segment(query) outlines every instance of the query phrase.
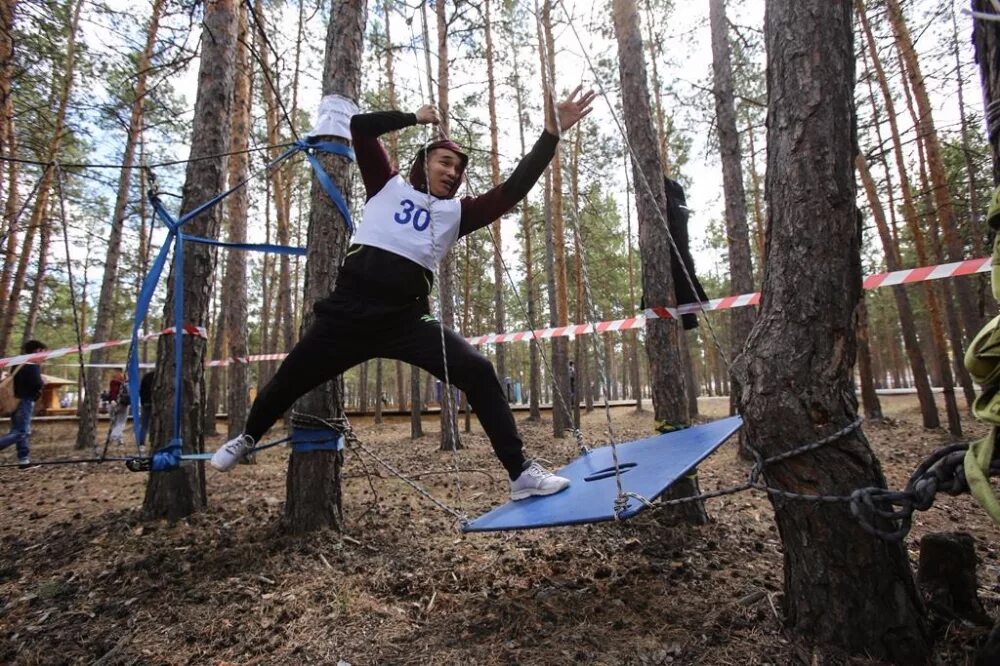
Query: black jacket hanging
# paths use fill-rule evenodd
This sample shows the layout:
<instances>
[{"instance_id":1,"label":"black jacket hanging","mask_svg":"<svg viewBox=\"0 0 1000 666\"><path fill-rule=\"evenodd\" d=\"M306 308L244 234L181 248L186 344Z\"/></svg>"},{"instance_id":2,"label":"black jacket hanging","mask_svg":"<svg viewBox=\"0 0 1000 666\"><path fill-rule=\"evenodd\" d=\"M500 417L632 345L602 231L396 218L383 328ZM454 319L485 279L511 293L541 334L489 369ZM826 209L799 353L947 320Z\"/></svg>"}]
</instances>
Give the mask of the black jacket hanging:
<instances>
[{"instance_id":1,"label":"black jacket hanging","mask_svg":"<svg viewBox=\"0 0 1000 666\"><path fill-rule=\"evenodd\" d=\"M696 274L693 259L690 252L688 226L689 213L683 188L680 183L668 178L664 178L665 191L667 199L667 218L670 234L680 254L680 261L671 246L671 273L677 305L709 300ZM696 328L698 324L697 315L692 313L680 316L684 330ZM643 298L642 308L645 309L645 298Z\"/></svg>"}]
</instances>

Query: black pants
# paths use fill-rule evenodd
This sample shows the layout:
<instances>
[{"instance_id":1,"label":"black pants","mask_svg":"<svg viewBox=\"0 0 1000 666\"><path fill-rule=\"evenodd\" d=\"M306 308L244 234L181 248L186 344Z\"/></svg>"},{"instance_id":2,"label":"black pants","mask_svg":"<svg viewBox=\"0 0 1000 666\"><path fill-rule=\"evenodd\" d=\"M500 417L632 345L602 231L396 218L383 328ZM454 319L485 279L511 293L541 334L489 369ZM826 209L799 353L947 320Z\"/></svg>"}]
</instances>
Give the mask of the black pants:
<instances>
[{"instance_id":1,"label":"black pants","mask_svg":"<svg viewBox=\"0 0 1000 666\"><path fill-rule=\"evenodd\" d=\"M315 321L283 361L276 374L259 393L250 411L244 432L258 442L266 432L297 399L325 381L329 381L354 366L374 358L397 359L416 366L444 381L444 355L442 351L441 325L429 315L426 298L396 304L378 301L362 294L338 291L317 304ZM444 335L449 381L465 393L490 441L497 456L512 479L520 474L525 460L513 416L492 364L468 342L453 331L445 329Z\"/></svg>"}]
</instances>

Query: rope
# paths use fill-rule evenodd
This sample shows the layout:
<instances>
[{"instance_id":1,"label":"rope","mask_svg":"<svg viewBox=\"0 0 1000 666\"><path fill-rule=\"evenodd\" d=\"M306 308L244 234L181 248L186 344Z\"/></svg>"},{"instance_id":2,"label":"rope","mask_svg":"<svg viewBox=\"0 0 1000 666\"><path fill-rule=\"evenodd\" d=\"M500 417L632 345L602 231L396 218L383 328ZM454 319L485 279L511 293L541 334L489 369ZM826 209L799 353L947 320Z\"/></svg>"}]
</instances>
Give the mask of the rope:
<instances>
[{"instance_id":1,"label":"rope","mask_svg":"<svg viewBox=\"0 0 1000 666\"><path fill-rule=\"evenodd\" d=\"M157 168L180 165L218 158L264 151L270 151L276 148L282 148L292 146L295 142L285 142L280 144L259 146L238 151L211 154L180 160L172 160L144 165L148 168ZM103 163L64 163L60 165L65 169L117 169L134 168L134 165ZM55 162L48 162L6 155L0 155L0 161L49 167Z\"/></svg>"},{"instance_id":2,"label":"rope","mask_svg":"<svg viewBox=\"0 0 1000 666\"><path fill-rule=\"evenodd\" d=\"M594 353L601 384L608 436L611 445L617 493L614 504L616 519L627 506L629 496L633 496L648 506L650 501L634 493L626 493L622 484L616 437L610 411L610 385L603 350L599 352L600 344L594 344ZM561 138L561 128L559 124L559 113L554 94L554 81L549 80L550 68L548 48L543 39L543 30L536 0L535 6L536 29L539 36L540 46L539 51L542 62L543 87L547 88L550 94L547 101L551 104L557 135ZM592 320L599 322L589 276L588 264L581 242L581 254L579 258L584 284L586 305ZM570 223L574 233L582 239L577 213L575 206L571 206ZM583 435L574 423L573 434L582 453L586 454L589 450L583 442ZM565 401L557 382L554 385L561 401ZM566 407L567 414L570 408Z\"/></svg>"},{"instance_id":3,"label":"rope","mask_svg":"<svg viewBox=\"0 0 1000 666\"><path fill-rule=\"evenodd\" d=\"M864 532L890 542L902 541L911 529L913 511L930 509L938 492L958 495L969 491L969 485L965 475L964 460L969 444L965 443L954 444L935 451L916 468L902 491L894 491L878 487L859 488L846 495L813 495L794 492L770 486L760 480L765 469L774 464L818 449L832 443L858 429L864 420L860 416L851 423L826 437L768 458L763 458L759 451L750 447L756 460L745 483L683 498L657 501L660 506L673 506L694 502L700 502L749 490L756 490L788 500L830 504L846 504ZM1000 458L991 462L990 476L1000 476ZM881 529L877 523L888 521L893 529ZM650 506L649 502L630 493L625 493Z\"/></svg>"},{"instance_id":4,"label":"rope","mask_svg":"<svg viewBox=\"0 0 1000 666\"><path fill-rule=\"evenodd\" d=\"M443 413L447 415L446 421L452 448L455 473L454 482L457 500L461 509L462 488L459 472L460 466L458 433L456 429L457 411L457 405L453 399L447 354L444 318L444 301L441 291L441 284L439 280L438 284L440 316L438 320L442 354L444 381L442 389L442 408L448 407ZM428 139L424 142L423 152L424 174L432 256L437 256L438 246L432 209L434 200L431 190L428 156L429 152L428 147L431 143L432 131L428 128ZM438 130L443 137L447 138L447 133L440 126ZM446 263L448 259L448 249L442 258L442 263ZM465 517L461 515L461 520L466 521Z\"/></svg>"},{"instance_id":5,"label":"rope","mask_svg":"<svg viewBox=\"0 0 1000 666\"><path fill-rule=\"evenodd\" d=\"M17 224L24 213L28 206L35 197L48 170L52 167L51 163L42 164L45 168L43 172L36 182L30 193L25 199L17 212L10 222L7 229L0 237L0 244L6 243L8 236L17 230Z\"/></svg>"},{"instance_id":6,"label":"rope","mask_svg":"<svg viewBox=\"0 0 1000 666\"><path fill-rule=\"evenodd\" d=\"M40 466L52 466L76 464L99 464L107 462L127 462L133 458L119 457L110 457L106 458L102 457L100 458L84 458L57 460L39 461L34 461L25 467L29 468ZM25 466L19 463L1 463L0 468L8 468L17 467L24 468Z\"/></svg>"},{"instance_id":7,"label":"rope","mask_svg":"<svg viewBox=\"0 0 1000 666\"><path fill-rule=\"evenodd\" d=\"M246 0L246 5L251 19L257 28L257 32L267 49L269 49L275 59L275 70L277 70L277 66L280 61L280 56L273 47L268 39L262 22L258 16L251 0ZM272 80L267 67L261 67L266 82L271 89L286 121L296 141L300 140L295 127L283 102L280 92Z\"/></svg>"},{"instance_id":8,"label":"rope","mask_svg":"<svg viewBox=\"0 0 1000 666\"><path fill-rule=\"evenodd\" d=\"M81 397L84 386L85 376L82 351L83 347L81 320L77 303L68 235L63 172L57 161L54 165L55 170L61 223L63 234L63 239L66 261L66 267L70 300L74 323L74 333L76 338L77 346L81 353L77 355L78 361L78 379L77 384L78 392Z\"/></svg>"},{"instance_id":9,"label":"rope","mask_svg":"<svg viewBox=\"0 0 1000 666\"><path fill-rule=\"evenodd\" d=\"M395 476L409 486L420 495L450 515L457 519L461 526L468 522L468 518L458 510L440 501L422 486L397 469L365 446L356 435L349 421L346 416L330 420L310 415L301 415L321 424L326 427L338 430L343 434L346 447L350 450L360 450Z\"/></svg>"}]
</instances>

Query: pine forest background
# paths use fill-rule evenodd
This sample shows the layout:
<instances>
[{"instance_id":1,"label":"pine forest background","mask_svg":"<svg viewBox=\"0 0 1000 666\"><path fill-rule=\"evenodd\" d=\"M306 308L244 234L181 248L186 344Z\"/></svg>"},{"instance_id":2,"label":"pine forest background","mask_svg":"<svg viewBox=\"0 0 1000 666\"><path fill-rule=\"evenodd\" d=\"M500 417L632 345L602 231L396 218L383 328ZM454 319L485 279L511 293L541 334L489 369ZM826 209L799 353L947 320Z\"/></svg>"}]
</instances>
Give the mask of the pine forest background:
<instances>
[{"instance_id":1,"label":"pine forest background","mask_svg":"<svg viewBox=\"0 0 1000 666\"><path fill-rule=\"evenodd\" d=\"M4 261L0 280L0 357L18 354L21 341L37 337L53 348L129 336L140 283L165 236L143 193L155 185L170 206L184 181L201 36L201 5L185 1L0 0L0 196ZM609 5L555 1L553 5L503 1L446 3L451 134L472 156L466 193L482 193L492 185L490 135L496 129L500 172L507 173L540 132L543 118L538 29L552 30L557 95L582 84L601 90L595 112L561 141L566 237L547 236L548 196L543 182L500 225L504 271L495 271L497 244L485 230L465 238L453 253L455 327L467 336L548 326L554 321L550 263L555 243L565 247L569 322L589 321L582 280L586 271L600 318L617 320L640 312L641 289L634 194L620 122L622 103ZM952 0L857 1L858 205L864 218L863 265L865 274L986 256L990 243L983 220L992 184L978 75L971 43L971 21ZM250 241L305 245L310 173L303 158L267 174L259 171L289 142L308 133L318 105L328 4L255 0L252 13L243 6L240 35L249 50L249 171L246 235ZM653 111L667 173L685 185L692 212L690 231L699 276L711 298L732 294L722 183L709 29L709 2L682 8L665 0L641 0L640 9ZM440 55L436 6L381 0L368 3L361 110L413 109L433 99ZM759 288L766 235L765 183L766 115L762 1L727 8L733 96L755 288ZM973 276L904 288L912 309L911 324L934 386L955 384L970 400L972 385L960 363L962 340L969 340L994 307L984 277ZM303 312L304 259L246 254L247 332L249 354L285 352L292 346ZM909 387L914 382L897 297L890 288L866 292L869 360L861 368L879 388ZM609 360L610 399L632 399L648 390L646 358L631 342L635 333L576 337L570 348L588 404L599 397L588 344L601 340ZM686 333L694 380L701 394L727 394L726 355L732 347L730 311L701 316L702 327ZM345 379L349 409L408 408L410 375L395 363L373 362L351 370ZM220 256L212 290L209 357L225 357L226 313L234 295L223 286L226 263ZM484 348L505 376L528 387L532 359L526 343L509 343L499 360L492 345ZM414 127L387 144L404 171L426 132ZM224 409L226 370L210 370L210 405ZM71 356L50 363L47 372L80 381L78 360ZM160 286L144 328L161 330L165 285ZM86 358L93 363L121 364L127 351L123 345ZM251 386L267 380L275 363L251 363ZM226 208L221 237L233 237L242 215ZM551 399L547 365L537 360L542 403ZM356 219L365 195L357 177L348 198ZM495 123L488 112L488 73L497 91ZM143 362L155 361L153 341L141 350ZM434 400L434 386L423 381L424 400Z\"/></svg>"}]
</instances>

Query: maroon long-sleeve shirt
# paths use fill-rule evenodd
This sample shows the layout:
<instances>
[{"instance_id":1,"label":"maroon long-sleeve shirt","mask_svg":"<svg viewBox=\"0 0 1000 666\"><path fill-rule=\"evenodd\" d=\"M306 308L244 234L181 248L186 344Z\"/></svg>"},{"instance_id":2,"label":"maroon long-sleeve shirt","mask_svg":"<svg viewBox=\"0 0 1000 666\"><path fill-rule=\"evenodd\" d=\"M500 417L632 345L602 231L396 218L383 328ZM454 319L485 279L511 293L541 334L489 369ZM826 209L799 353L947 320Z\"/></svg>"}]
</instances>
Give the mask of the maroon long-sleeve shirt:
<instances>
[{"instance_id":1,"label":"maroon long-sleeve shirt","mask_svg":"<svg viewBox=\"0 0 1000 666\"><path fill-rule=\"evenodd\" d=\"M413 261L383 249L362 245L352 245L338 277L338 289L356 290L374 296L403 300L428 295L433 281L433 273ZM533 187L554 155L559 138L544 130L530 152L524 156L511 174L504 182L479 196L461 198L460 237L488 225L513 208ZM397 172L392 169L388 156L378 137L383 134L417 124L415 114L397 111L385 111L352 116L351 125L354 150L364 183L368 200L378 193Z\"/></svg>"}]
</instances>

